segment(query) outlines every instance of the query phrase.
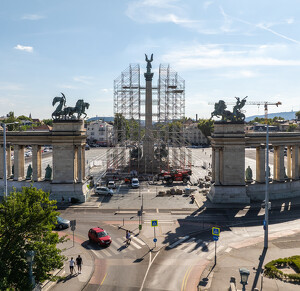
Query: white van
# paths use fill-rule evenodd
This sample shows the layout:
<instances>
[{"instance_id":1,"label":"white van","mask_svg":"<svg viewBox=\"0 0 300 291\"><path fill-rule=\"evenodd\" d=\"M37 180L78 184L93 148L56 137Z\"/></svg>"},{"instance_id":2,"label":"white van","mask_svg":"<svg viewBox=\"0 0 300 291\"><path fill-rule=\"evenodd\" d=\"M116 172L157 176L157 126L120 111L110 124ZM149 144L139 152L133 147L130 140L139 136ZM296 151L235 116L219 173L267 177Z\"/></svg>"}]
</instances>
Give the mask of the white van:
<instances>
[{"instance_id":1,"label":"white van","mask_svg":"<svg viewBox=\"0 0 300 291\"><path fill-rule=\"evenodd\" d=\"M136 178L132 178L131 185L132 188L139 188L139 180Z\"/></svg>"}]
</instances>

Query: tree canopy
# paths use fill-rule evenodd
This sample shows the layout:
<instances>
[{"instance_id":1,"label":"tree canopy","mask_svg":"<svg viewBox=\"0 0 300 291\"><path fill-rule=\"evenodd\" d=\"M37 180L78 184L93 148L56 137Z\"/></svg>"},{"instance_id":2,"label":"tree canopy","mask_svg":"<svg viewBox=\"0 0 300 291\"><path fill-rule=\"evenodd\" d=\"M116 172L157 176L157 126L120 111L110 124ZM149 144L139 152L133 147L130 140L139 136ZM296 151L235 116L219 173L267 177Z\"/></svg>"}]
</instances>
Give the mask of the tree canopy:
<instances>
[{"instance_id":1,"label":"tree canopy","mask_svg":"<svg viewBox=\"0 0 300 291\"><path fill-rule=\"evenodd\" d=\"M214 128L214 121L211 119L199 119L198 126L198 127L202 132L205 135L206 139L209 135L210 137L212 132L213 132Z\"/></svg>"},{"instance_id":2,"label":"tree canopy","mask_svg":"<svg viewBox=\"0 0 300 291\"><path fill-rule=\"evenodd\" d=\"M46 193L31 186L32 187L23 187L22 191L18 192L15 189L0 205L0 272L1 276L0 285L0 290L12 289L21 290L31 290L29 285L28 274L28 267L26 259L26 252L32 250L35 252L33 268L33 272L36 282L42 282L53 277L49 271L62 267L64 258L61 254L61 250L57 248L57 244L65 241L65 237L59 238L57 233L52 231L55 222L59 213L55 211L56 207L56 201L49 201L49 193Z\"/></svg>"}]
</instances>

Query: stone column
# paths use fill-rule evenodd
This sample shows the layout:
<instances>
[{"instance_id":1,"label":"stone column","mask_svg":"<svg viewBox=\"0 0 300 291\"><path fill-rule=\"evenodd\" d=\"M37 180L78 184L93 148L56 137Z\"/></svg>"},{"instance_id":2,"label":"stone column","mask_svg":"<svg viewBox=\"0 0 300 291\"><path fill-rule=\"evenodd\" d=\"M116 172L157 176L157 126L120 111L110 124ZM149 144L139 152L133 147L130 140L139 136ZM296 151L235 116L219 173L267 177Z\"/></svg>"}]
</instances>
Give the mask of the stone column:
<instances>
[{"instance_id":1,"label":"stone column","mask_svg":"<svg viewBox=\"0 0 300 291\"><path fill-rule=\"evenodd\" d=\"M12 169L11 154L11 147L12 146L8 145L7 150L7 177L10 178L12 174Z\"/></svg>"},{"instance_id":2,"label":"stone column","mask_svg":"<svg viewBox=\"0 0 300 291\"><path fill-rule=\"evenodd\" d=\"M4 175L4 172L3 174L4 170L4 149L3 145L0 145L0 179L3 179Z\"/></svg>"},{"instance_id":3,"label":"stone column","mask_svg":"<svg viewBox=\"0 0 300 291\"><path fill-rule=\"evenodd\" d=\"M82 145L78 146L77 151L77 182L80 183L82 182L82 146L80 146Z\"/></svg>"},{"instance_id":4,"label":"stone column","mask_svg":"<svg viewBox=\"0 0 300 291\"><path fill-rule=\"evenodd\" d=\"M14 180L16 181L20 181L24 179L25 179L25 168L24 170L25 165L24 150L24 146L22 145L14 145Z\"/></svg>"},{"instance_id":5,"label":"stone column","mask_svg":"<svg viewBox=\"0 0 300 291\"><path fill-rule=\"evenodd\" d=\"M219 148L215 148L215 167L214 165L215 170L214 173L215 171L215 185L220 185L220 150Z\"/></svg>"},{"instance_id":6,"label":"stone column","mask_svg":"<svg viewBox=\"0 0 300 291\"><path fill-rule=\"evenodd\" d=\"M281 182L284 181L284 146L276 146L274 149L274 180Z\"/></svg>"},{"instance_id":7,"label":"stone column","mask_svg":"<svg viewBox=\"0 0 300 291\"><path fill-rule=\"evenodd\" d=\"M32 145L32 159L33 177L32 175L33 181L39 181L41 180L42 168L42 155L41 146L39 145Z\"/></svg>"},{"instance_id":8,"label":"stone column","mask_svg":"<svg viewBox=\"0 0 300 291\"><path fill-rule=\"evenodd\" d=\"M78 146L75 146L74 149L74 181L77 182L78 176Z\"/></svg>"},{"instance_id":9,"label":"stone column","mask_svg":"<svg viewBox=\"0 0 300 291\"><path fill-rule=\"evenodd\" d=\"M86 176L85 169L85 146L84 144L81 148L81 155L82 165L81 163L82 169L82 180L85 180Z\"/></svg>"},{"instance_id":10,"label":"stone column","mask_svg":"<svg viewBox=\"0 0 300 291\"><path fill-rule=\"evenodd\" d=\"M212 158L211 165L212 179L212 183L215 182L215 149L216 148L212 147Z\"/></svg>"},{"instance_id":11,"label":"stone column","mask_svg":"<svg viewBox=\"0 0 300 291\"><path fill-rule=\"evenodd\" d=\"M291 180L292 176L292 157L291 146L287 146L287 174L288 178L290 178Z\"/></svg>"},{"instance_id":12,"label":"stone column","mask_svg":"<svg viewBox=\"0 0 300 291\"><path fill-rule=\"evenodd\" d=\"M293 146L292 147L292 179L294 180L298 180L299 178L299 146L295 145Z\"/></svg>"},{"instance_id":13,"label":"stone column","mask_svg":"<svg viewBox=\"0 0 300 291\"><path fill-rule=\"evenodd\" d=\"M256 182L261 183L265 183L265 147L263 146L258 146L260 147L256 147Z\"/></svg>"}]
</instances>

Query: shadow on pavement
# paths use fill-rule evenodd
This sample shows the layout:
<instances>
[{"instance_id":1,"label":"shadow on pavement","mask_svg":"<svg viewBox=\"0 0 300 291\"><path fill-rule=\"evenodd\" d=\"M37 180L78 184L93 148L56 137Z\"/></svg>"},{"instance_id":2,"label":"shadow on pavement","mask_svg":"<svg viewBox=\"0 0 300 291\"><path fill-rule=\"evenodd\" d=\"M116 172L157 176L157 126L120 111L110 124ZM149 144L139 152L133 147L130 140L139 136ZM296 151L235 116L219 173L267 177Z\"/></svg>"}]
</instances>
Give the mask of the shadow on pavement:
<instances>
[{"instance_id":1,"label":"shadow on pavement","mask_svg":"<svg viewBox=\"0 0 300 291\"><path fill-rule=\"evenodd\" d=\"M258 266L256 270L256 273L253 283L251 290L254 290L254 287L255 289L260 275L262 272L262 266L264 262L265 257L267 252L267 248L264 248L262 253L259 258L259 262Z\"/></svg>"}]
</instances>

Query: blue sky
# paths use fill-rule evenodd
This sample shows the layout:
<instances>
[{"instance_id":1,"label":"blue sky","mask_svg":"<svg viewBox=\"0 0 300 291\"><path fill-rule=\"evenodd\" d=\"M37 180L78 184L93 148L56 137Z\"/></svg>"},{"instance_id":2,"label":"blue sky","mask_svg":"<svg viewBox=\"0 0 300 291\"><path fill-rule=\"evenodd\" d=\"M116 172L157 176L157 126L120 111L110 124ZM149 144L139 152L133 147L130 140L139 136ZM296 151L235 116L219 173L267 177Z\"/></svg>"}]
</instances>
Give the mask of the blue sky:
<instances>
[{"instance_id":1,"label":"blue sky","mask_svg":"<svg viewBox=\"0 0 300 291\"><path fill-rule=\"evenodd\" d=\"M186 82L186 116L194 118L196 113L200 117L209 117L214 106L207 104L221 99L234 102L234 96L249 96L247 100L276 102L280 101L284 104L278 108L270 107L269 112L300 110L300 2L296 0L257 0L245 1L229 0L209 1L190 0L50 0L0 0L0 65L0 117L12 110L17 115L32 113L33 118L50 118L53 108L51 104L53 98L62 92L67 96L67 106L74 106L77 99L83 99L91 104L87 116L113 116L113 81L131 63L140 63L143 73L146 69L143 53L154 54L153 68L155 73L154 80L155 84L158 78L157 70L160 63L169 63ZM263 114L263 107L245 106L246 115Z\"/></svg>"}]
</instances>

